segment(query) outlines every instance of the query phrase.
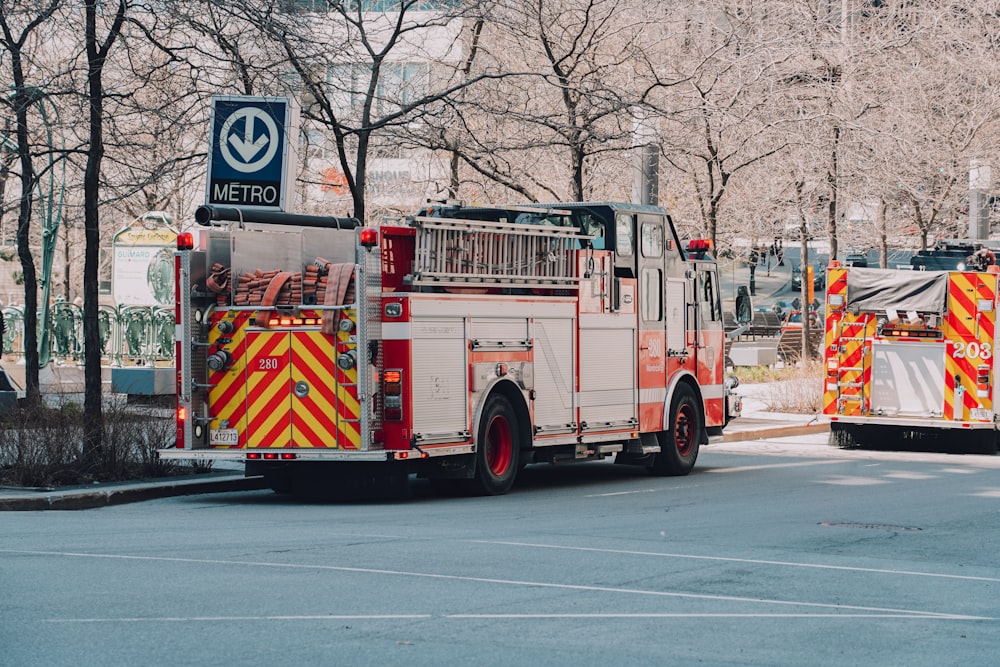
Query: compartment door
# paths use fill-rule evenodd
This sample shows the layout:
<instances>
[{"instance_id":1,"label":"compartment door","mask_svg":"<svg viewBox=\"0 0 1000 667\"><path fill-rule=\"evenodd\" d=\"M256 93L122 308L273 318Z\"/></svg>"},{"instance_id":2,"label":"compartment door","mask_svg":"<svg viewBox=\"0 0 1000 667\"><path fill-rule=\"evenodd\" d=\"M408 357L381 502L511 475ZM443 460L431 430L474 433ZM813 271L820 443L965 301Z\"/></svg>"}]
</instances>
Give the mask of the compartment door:
<instances>
[{"instance_id":1,"label":"compartment door","mask_svg":"<svg viewBox=\"0 0 1000 667\"><path fill-rule=\"evenodd\" d=\"M871 413L886 416L940 418L944 415L945 393L945 342L891 342L877 341L873 347L873 357Z\"/></svg>"},{"instance_id":2,"label":"compartment door","mask_svg":"<svg viewBox=\"0 0 1000 667\"><path fill-rule=\"evenodd\" d=\"M292 384L290 374L291 334L286 331L248 331L246 340L247 344L246 384L247 388L247 448L289 447L292 441L291 418L291 408Z\"/></svg>"},{"instance_id":3,"label":"compartment door","mask_svg":"<svg viewBox=\"0 0 1000 667\"><path fill-rule=\"evenodd\" d=\"M357 367L344 371L336 366L335 339L318 331L295 331L291 335L291 405L292 445L296 447L358 449L360 444L359 417L360 407L356 397Z\"/></svg>"}]
</instances>

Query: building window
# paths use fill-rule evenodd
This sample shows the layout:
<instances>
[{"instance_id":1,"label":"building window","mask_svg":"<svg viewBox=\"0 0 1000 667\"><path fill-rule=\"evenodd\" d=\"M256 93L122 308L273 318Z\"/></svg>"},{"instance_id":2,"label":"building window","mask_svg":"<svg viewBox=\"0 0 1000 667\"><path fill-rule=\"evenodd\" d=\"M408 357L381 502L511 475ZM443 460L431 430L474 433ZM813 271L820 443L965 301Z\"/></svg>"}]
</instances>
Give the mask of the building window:
<instances>
[{"instance_id":1,"label":"building window","mask_svg":"<svg viewBox=\"0 0 1000 667\"><path fill-rule=\"evenodd\" d=\"M408 63L384 63L380 71L373 108L376 114L385 114L412 103L428 93L429 63L410 62ZM371 71L370 67L357 64L346 64L331 66L327 72L328 92L334 111L342 114L360 109L363 104Z\"/></svg>"}]
</instances>

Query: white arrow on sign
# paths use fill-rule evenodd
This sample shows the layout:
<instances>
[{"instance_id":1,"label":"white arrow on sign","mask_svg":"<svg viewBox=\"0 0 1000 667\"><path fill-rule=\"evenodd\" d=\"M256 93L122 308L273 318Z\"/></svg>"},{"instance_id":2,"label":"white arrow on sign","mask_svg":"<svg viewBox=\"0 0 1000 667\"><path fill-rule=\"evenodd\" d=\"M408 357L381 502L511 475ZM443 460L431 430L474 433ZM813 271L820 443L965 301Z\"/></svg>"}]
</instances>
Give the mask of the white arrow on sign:
<instances>
[{"instance_id":1,"label":"white arrow on sign","mask_svg":"<svg viewBox=\"0 0 1000 667\"><path fill-rule=\"evenodd\" d=\"M279 139L278 128L272 117L263 110L255 107L243 107L233 112L222 125L219 135L221 154L226 163L235 170L242 173L250 173L258 171L270 163L278 149ZM242 137L232 129L239 120L244 120L244 127ZM256 137L256 122L259 118L264 124L264 132ZM260 154L264 146L268 147ZM231 144L236 154L230 149Z\"/></svg>"}]
</instances>

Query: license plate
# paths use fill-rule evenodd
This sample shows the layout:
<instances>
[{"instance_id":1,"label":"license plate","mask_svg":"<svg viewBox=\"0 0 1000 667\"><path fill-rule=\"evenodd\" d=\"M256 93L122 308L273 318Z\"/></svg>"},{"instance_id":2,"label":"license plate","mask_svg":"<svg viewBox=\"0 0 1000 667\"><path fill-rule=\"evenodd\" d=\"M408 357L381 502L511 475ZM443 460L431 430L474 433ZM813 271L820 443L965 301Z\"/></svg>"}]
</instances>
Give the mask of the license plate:
<instances>
[{"instance_id":1,"label":"license plate","mask_svg":"<svg viewBox=\"0 0 1000 667\"><path fill-rule=\"evenodd\" d=\"M972 420L987 421L992 421L993 417L991 411L984 409L978 408L970 409L970 417Z\"/></svg>"},{"instance_id":2,"label":"license plate","mask_svg":"<svg viewBox=\"0 0 1000 667\"><path fill-rule=\"evenodd\" d=\"M226 429L214 429L210 430L209 437L210 445L238 445L239 439L238 429L232 428L228 428Z\"/></svg>"}]
</instances>

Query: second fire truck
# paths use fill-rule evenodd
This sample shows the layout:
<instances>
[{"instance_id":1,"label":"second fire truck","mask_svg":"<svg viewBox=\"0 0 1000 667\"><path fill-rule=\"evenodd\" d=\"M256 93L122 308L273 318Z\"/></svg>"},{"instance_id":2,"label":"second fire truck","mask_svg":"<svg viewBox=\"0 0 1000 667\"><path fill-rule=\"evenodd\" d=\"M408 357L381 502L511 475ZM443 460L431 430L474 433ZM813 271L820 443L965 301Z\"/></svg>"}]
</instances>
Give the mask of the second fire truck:
<instances>
[{"instance_id":1,"label":"second fire truck","mask_svg":"<svg viewBox=\"0 0 1000 667\"><path fill-rule=\"evenodd\" d=\"M196 216L203 228L180 235L176 257L177 446L159 452L163 459L244 461L247 475L263 475L272 489L310 496L363 477L417 474L467 492L492 495L507 493L524 464L605 459L644 466L657 475L685 475L694 467L698 450L739 411L724 373L724 336L718 271L705 243L682 244L668 214L656 207L608 203L579 203L545 207L430 206L415 217L364 228L352 220L202 207Z\"/></svg>"},{"instance_id":2,"label":"second fire truck","mask_svg":"<svg viewBox=\"0 0 1000 667\"><path fill-rule=\"evenodd\" d=\"M825 372L823 411L831 420L831 428L841 444L881 447L926 446L925 442L938 443L933 447L963 452L995 453L997 437L996 350L1000 323L996 312L1000 287L1000 276L995 265L967 268L964 253L958 261L951 259L953 270L903 270L844 267L832 262L829 269L824 350Z\"/></svg>"}]
</instances>

